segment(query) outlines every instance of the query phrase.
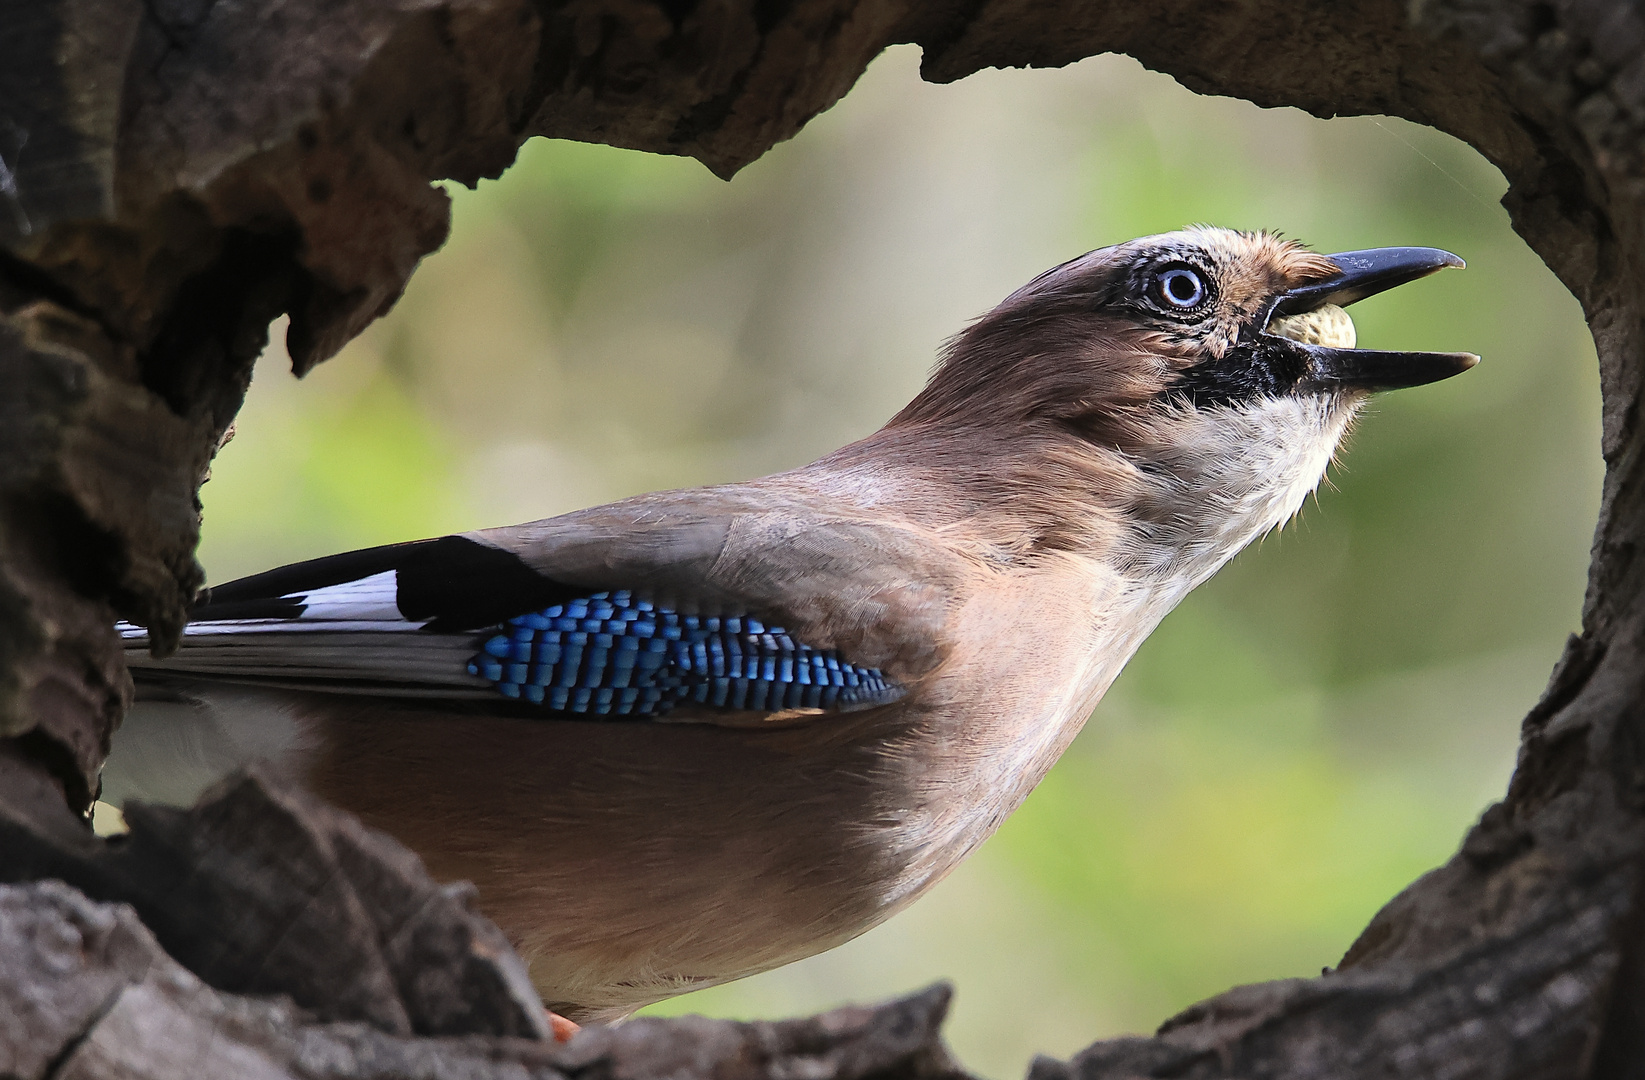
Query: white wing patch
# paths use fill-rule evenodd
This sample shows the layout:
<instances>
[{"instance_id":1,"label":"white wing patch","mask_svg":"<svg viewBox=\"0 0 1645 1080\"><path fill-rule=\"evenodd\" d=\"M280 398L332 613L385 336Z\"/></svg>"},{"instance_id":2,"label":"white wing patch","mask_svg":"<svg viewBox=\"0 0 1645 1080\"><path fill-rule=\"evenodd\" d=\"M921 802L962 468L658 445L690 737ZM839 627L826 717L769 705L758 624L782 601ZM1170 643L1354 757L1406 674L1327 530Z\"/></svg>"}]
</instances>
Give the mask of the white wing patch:
<instances>
[{"instance_id":1,"label":"white wing patch","mask_svg":"<svg viewBox=\"0 0 1645 1080\"><path fill-rule=\"evenodd\" d=\"M301 613L287 618L204 620L187 624L178 653L159 661L148 655L146 629L119 623L128 666L147 677L168 675L298 689L397 697L493 697L492 684L467 672L467 663L477 649L477 634L425 633L426 620L408 621L397 607L397 571L390 570L350 582L287 595L303 605Z\"/></svg>"},{"instance_id":2,"label":"white wing patch","mask_svg":"<svg viewBox=\"0 0 1645 1080\"><path fill-rule=\"evenodd\" d=\"M304 601L305 609L301 617L302 621L375 622L405 622L397 604L397 571L389 570L369 577L308 592Z\"/></svg>"}]
</instances>

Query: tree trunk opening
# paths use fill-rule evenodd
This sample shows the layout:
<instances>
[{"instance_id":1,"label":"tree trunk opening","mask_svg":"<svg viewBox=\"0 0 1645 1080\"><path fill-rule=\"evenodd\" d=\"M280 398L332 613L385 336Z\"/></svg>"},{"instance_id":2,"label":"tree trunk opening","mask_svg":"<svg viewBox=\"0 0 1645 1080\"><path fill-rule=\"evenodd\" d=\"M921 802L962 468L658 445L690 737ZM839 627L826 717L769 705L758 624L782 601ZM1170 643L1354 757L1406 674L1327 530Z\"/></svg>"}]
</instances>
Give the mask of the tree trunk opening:
<instances>
[{"instance_id":1,"label":"tree trunk opening","mask_svg":"<svg viewBox=\"0 0 1645 1080\"><path fill-rule=\"evenodd\" d=\"M527 137L545 135L692 156L727 177L836 101L887 44L919 43L925 79L948 82L987 66L1052 66L1122 51L1198 90L1331 115L1387 112L1466 140L1505 173L1512 224L1581 302L1599 350L1607 473L1582 623L1523 728L1519 765L1507 797L1484 814L1452 859L1389 902L1329 975L1236 988L1170 1019L1156 1037L1104 1040L1066 1062L1037 1062L1037 1080L1134 1076L1645 1076L1645 432L1638 420L1645 334L1645 12L1617 0L1246 1L1194 9L1051 1L811 3L478 0L395 5L161 5L122 0L46 0L0 7L0 882L0 1072L24 1077L237 1074L302 1077L567 1075L596 1067L627 1076L958 1075L939 1042L946 992L784 1024L644 1020L553 1048L519 962L460 894L433 884L406 851L309 797L254 774L193 812L142 811L127 842L103 845L80 823L130 687L111 628L118 616L174 641L199 584L197 490L242 401L271 318L290 313L289 350L299 373L326 359L395 301L414 267L446 238L446 199L429 181L497 176Z\"/></svg>"}]
</instances>

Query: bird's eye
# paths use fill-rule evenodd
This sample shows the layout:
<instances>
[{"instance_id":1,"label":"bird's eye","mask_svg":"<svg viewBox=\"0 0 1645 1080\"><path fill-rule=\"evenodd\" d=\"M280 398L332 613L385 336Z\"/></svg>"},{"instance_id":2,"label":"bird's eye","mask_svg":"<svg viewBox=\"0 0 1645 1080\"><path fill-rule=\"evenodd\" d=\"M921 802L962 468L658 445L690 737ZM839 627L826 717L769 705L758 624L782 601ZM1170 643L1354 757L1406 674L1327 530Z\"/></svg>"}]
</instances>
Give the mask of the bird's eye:
<instances>
[{"instance_id":1,"label":"bird's eye","mask_svg":"<svg viewBox=\"0 0 1645 1080\"><path fill-rule=\"evenodd\" d=\"M1208 288L1200 273L1191 268L1178 266L1166 269L1157 276L1155 284L1159 299L1169 308L1185 311L1198 307L1204 302L1208 294Z\"/></svg>"}]
</instances>

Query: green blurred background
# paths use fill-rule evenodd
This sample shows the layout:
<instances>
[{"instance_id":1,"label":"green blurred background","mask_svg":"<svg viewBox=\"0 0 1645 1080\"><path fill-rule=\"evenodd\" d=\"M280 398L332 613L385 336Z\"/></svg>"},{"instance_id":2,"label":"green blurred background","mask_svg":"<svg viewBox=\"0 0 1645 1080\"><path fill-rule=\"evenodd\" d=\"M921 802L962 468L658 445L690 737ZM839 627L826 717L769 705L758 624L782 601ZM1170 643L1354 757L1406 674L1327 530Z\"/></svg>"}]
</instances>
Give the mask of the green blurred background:
<instances>
[{"instance_id":1,"label":"green blurred background","mask_svg":"<svg viewBox=\"0 0 1645 1080\"><path fill-rule=\"evenodd\" d=\"M206 489L203 559L213 581L340 549L542 517L641 491L742 479L800 464L876 428L918 390L940 341L1040 270L1091 248L1196 222L1280 230L1326 251L1384 245L1442 245L1470 264L1353 309L1365 346L1478 351L1485 363L1461 379L1380 398L1352 436L1342 464L1298 522L1248 550L1163 622L1042 787L975 858L906 913L832 954L650 1009L743 1017L789 1014L907 991L944 976L959 984L949 1037L968 1066L993 1077L1019 1076L1032 1052L1065 1056L1098 1036L1150 1029L1173 1011L1235 983L1318 973L1394 892L1452 854L1465 828L1506 785L1521 717L1578 619L1600 478L1596 363L1576 303L1508 227L1501 175L1463 144L1387 117L1329 120L1196 95L1124 58L1100 57L1057 71L987 71L947 87L920 83L914 48L883 55L842 103L726 184L692 161L536 139L501 181L455 190L452 241L424 264L393 313L299 384L276 345L262 361L237 430Z\"/></svg>"}]
</instances>

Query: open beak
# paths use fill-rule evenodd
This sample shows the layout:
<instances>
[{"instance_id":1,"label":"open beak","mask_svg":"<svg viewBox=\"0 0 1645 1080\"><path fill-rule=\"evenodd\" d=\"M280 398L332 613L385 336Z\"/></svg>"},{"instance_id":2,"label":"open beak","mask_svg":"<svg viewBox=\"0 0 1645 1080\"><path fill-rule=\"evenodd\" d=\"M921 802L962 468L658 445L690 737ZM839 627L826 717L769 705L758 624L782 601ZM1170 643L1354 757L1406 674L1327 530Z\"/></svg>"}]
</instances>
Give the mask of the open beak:
<instances>
[{"instance_id":1,"label":"open beak","mask_svg":"<svg viewBox=\"0 0 1645 1080\"><path fill-rule=\"evenodd\" d=\"M1388 390L1421 385L1451 377L1477 365L1479 356L1469 353L1401 352L1339 348L1293 341L1265 332L1261 337L1272 344L1281 341L1304 356L1307 368L1299 388L1319 390L1336 389ZM1264 327L1275 318L1306 313L1328 304L1342 307L1448 267L1464 267L1464 261L1454 254L1435 248L1380 248L1339 253L1329 256L1341 268L1336 275L1282 293L1271 305Z\"/></svg>"}]
</instances>

